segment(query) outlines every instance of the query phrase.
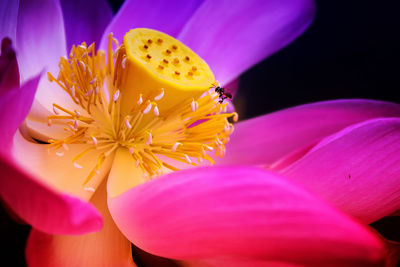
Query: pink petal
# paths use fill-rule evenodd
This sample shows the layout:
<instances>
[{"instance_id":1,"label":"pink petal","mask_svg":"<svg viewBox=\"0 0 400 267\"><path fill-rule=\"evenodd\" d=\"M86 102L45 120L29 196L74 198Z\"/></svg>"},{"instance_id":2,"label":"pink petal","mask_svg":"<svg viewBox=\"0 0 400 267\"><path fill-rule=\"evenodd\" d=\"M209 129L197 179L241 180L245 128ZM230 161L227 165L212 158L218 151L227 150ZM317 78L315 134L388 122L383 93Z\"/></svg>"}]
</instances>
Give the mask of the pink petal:
<instances>
[{"instance_id":1,"label":"pink petal","mask_svg":"<svg viewBox=\"0 0 400 267\"><path fill-rule=\"evenodd\" d=\"M19 1L13 0L2 0L0 3L0 40L1 40L6 37L9 37L10 39L15 41L16 36L17 20L19 4Z\"/></svg>"},{"instance_id":2,"label":"pink petal","mask_svg":"<svg viewBox=\"0 0 400 267\"><path fill-rule=\"evenodd\" d=\"M347 213L352 215L366 223L370 223L399 210L400 206L400 118L388 118L371 120L349 127L323 140L303 157L282 171L284 175L311 190Z\"/></svg>"},{"instance_id":3,"label":"pink petal","mask_svg":"<svg viewBox=\"0 0 400 267\"><path fill-rule=\"evenodd\" d=\"M267 0L213 1L209 0L204 2L184 27L178 38L200 55L210 66L218 80L223 84L228 83L247 69L283 47L299 36L311 24L315 9L313 0Z\"/></svg>"},{"instance_id":4,"label":"pink petal","mask_svg":"<svg viewBox=\"0 0 400 267\"><path fill-rule=\"evenodd\" d=\"M326 136L338 131L352 124L378 117L396 117L400 116L400 105L387 102L368 100L338 100L334 101L328 101L309 104L287 109L235 124L235 130L231 137L227 147L226 157L216 160L218 164L270 164L274 162L285 155L315 142Z\"/></svg>"},{"instance_id":5,"label":"pink petal","mask_svg":"<svg viewBox=\"0 0 400 267\"><path fill-rule=\"evenodd\" d=\"M87 0L83 1L79 0L61 0L62 9L64 20L67 43L67 50L69 51L73 45L77 45L85 42L88 44L95 42L97 47L104 30L112 18L112 12L106 0Z\"/></svg>"},{"instance_id":6,"label":"pink petal","mask_svg":"<svg viewBox=\"0 0 400 267\"><path fill-rule=\"evenodd\" d=\"M62 14L60 5L58 0L19 0L18 24L16 38L16 44L18 61L20 65L20 69L22 80L25 80L41 72L45 67L47 71L55 73L58 68L58 62L60 57L66 55L66 48L64 27Z\"/></svg>"},{"instance_id":7,"label":"pink petal","mask_svg":"<svg viewBox=\"0 0 400 267\"><path fill-rule=\"evenodd\" d=\"M94 233L79 236L65 235L50 235L42 233L36 230L32 230L29 237L26 250L26 254L27 262L30 267L57 267L102 266L131 267L136 266L133 262L131 254L131 244L121 233L115 225L107 209L105 185L96 192L92 201L95 206L101 211L104 219L104 226L101 231Z\"/></svg>"},{"instance_id":8,"label":"pink petal","mask_svg":"<svg viewBox=\"0 0 400 267\"><path fill-rule=\"evenodd\" d=\"M159 0L153 1L127 0L122 6L109 25L106 29L103 36L100 47L104 50L107 46L107 36L111 31L120 43L122 41L124 36L130 29L143 27L161 31L170 35L176 37L183 27L186 22L196 10L203 0L194 0L188 1L184 0L170 1Z\"/></svg>"},{"instance_id":9,"label":"pink petal","mask_svg":"<svg viewBox=\"0 0 400 267\"><path fill-rule=\"evenodd\" d=\"M28 81L21 87L3 91L0 94L0 135L2 136L0 149L3 153L7 153L11 146L13 137L18 128L21 124L27 115L30 109L36 90L39 81L40 75Z\"/></svg>"},{"instance_id":10,"label":"pink petal","mask_svg":"<svg viewBox=\"0 0 400 267\"><path fill-rule=\"evenodd\" d=\"M346 265L363 266L381 263L383 255L383 245L372 233L308 193L273 173L260 169L245 167L210 167L179 171L140 185L114 198L109 197L108 204L112 215L117 225L127 238L142 249L156 255L182 260L217 259L229 259L283 262L302 265L331 266L342 266Z\"/></svg>"},{"instance_id":11,"label":"pink petal","mask_svg":"<svg viewBox=\"0 0 400 267\"><path fill-rule=\"evenodd\" d=\"M58 193L42 183L34 179L20 169L12 162L8 159L0 155L0 193L1 197L12 209L21 218L38 230L49 233L66 234L81 234L98 230L102 227L102 218L95 208L88 203L74 197L64 194Z\"/></svg>"},{"instance_id":12,"label":"pink petal","mask_svg":"<svg viewBox=\"0 0 400 267\"><path fill-rule=\"evenodd\" d=\"M12 46L12 42L10 38L5 38L1 40L0 69L0 93L5 90L8 90L14 87L19 87L20 83L19 78L19 72L18 65L15 52Z\"/></svg>"}]
</instances>

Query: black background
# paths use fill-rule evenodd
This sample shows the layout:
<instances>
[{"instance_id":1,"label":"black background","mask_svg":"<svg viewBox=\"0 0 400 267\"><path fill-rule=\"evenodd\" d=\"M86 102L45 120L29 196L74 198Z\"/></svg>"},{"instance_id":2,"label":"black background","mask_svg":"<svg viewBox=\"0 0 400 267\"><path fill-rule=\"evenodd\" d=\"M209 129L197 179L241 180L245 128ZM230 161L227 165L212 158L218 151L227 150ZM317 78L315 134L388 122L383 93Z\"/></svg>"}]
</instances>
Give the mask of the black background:
<instances>
[{"instance_id":1,"label":"black background","mask_svg":"<svg viewBox=\"0 0 400 267\"><path fill-rule=\"evenodd\" d=\"M295 105L317 101L344 98L366 98L400 102L399 60L400 38L400 28L399 1L346 0L317 1L317 13L313 24L303 35L290 45L246 72L241 76L239 91L236 101L242 119L256 116ZM14 222L3 207L0 213L1 253L1 266L24 266L24 247L29 230L29 226ZM400 221L399 217L385 219L373 224L386 236L393 240L400 241ZM110 1L112 8L116 11L122 1Z\"/></svg>"}]
</instances>

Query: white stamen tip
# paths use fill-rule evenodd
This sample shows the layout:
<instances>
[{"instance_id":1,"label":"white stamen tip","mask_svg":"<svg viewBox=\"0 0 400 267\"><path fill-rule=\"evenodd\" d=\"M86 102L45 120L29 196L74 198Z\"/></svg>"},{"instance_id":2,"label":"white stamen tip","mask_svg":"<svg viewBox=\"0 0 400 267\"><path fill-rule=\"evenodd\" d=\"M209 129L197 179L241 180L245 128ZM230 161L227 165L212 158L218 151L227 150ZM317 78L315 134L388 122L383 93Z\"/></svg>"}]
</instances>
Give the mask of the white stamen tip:
<instances>
[{"instance_id":1,"label":"white stamen tip","mask_svg":"<svg viewBox=\"0 0 400 267\"><path fill-rule=\"evenodd\" d=\"M85 49L87 48L85 46L81 44L82 45L79 45L80 48Z\"/></svg>"},{"instance_id":2,"label":"white stamen tip","mask_svg":"<svg viewBox=\"0 0 400 267\"><path fill-rule=\"evenodd\" d=\"M75 168L82 169L83 167L77 163L75 161L73 164Z\"/></svg>"},{"instance_id":3,"label":"white stamen tip","mask_svg":"<svg viewBox=\"0 0 400 267\"><path fill-rule=\"evenodd\" d=\"M125 119L125 124L126 128L131 129L132 127L130 123L128 118Z\"/></svg>"},{"instance_id":4,"label":"white stamen tip","mask_svg":"<svg viewBox=\"0 0 400 267\"><path fill-rule=\"evenodd\" d=\"M78 126L78 122L76 119L74 122L74 129L77 130L79 125Z\"/></svg>"},{"instance_id":5,"label":"white stamen tip","mask_svg":"<svg viewBox=\"0 0 400 267\"><path fill-rule=\"evenodd\" d=\"M92 142L96 147L98 143L98 142L96 137L92 136L91 135L92 141Z\"/></svg>"},{"instance_id":6,"label":"white stamen tip","mask_svg":"<svg viewBox=\"0 0 400 267\"><path fill-rule=\"evenodd\" d=\"M213 147L206 145L203 146L208 150L210 150L210 151L214 149Z\"/></svg>"},{"instance_id":7,"label":"white stamen tip","mask_svg":"<svg viewBox=\"0 0 400 267\"><path fill-rule=\"evenodd\" d=\"M136 167L138 167L140 163L140 162L139 158L137 161L136 159Z\"/></svg>"},{"instance_id":8,"label":"white stamen tip","mask_svg":"<svg viewBox=\"0 0 400 267\"><path fill-rule=\"evenodd\" d=\"M134 152L134 148L132 147L129 148L129 153L132 155Z\"/></svg>"},{"instance_id":9,"label":"white stamen tip","mask_svg":"<svg viewBox=\"0 0 400 267\"><path fill-rule=\"evenodd\" d=\"M154 114L155 116L159 116L159 110L157 106L155 106L154 109Z\"/></svg>"},{"instance_id":10,"label":"white stamen tip","mask_svg":"<svg viewBox=\"0 0 400 267\"><path fill-rule=\"evenodd\" d=\"M98 95L99 90L98 86L97 88L96 86L94 91L96 95L97 93Z\"/></svg>"},{"instance_id":11,"label":"white stamen tip","mask_svg":"<svg viewBox=\"0 0 400 267\"><path fill-rule=\"evenodd\" d=\"M146 145L148 145L152 144L152 136L150 132L148 135L148 137L146 143Z\"/></svg>"},{"instance_id":12,"label":"white stamen tip","mask_svg":"<svg viewBox=\"0 0 400 267\"><path fill-rule=\"evenodd\" d=\"M127 68L126 67L126 63L127 57L124 57L121 63L123 69Z\"/></svg>"},{"instance_id":13,"label":"white stamen tip","mask_svg":"<svg viewBox=\"0 0 400 267\"><path fill-rule=\"evenodd\" d=\"M209 93L208 89L207 91L206 91L199 97L202 98L208 95Z\"/></svg>"},{"instance_id":14,"label":"white stamen tip","mask_svg":"<svg viewBox=\"0 0 400 267\"><path fill-rule=\"evenodd\" d=\"M187 162L187 163L191 164L192 162L188 155L185 154L185 158Z\"/></svg>"},{"instance_id":15,"label":"white stamen tip","mask_svg":"<svg viewBox=\"0 0 400 267\"><path fill-rule=\"evenodd\" d=\"M179 145L183 145L181 143L177 142L173 145L172 150L172 152L175 152L177 149Z\"/></svg>"},{"instance_id":16,"label":"white stamen tip","mask_svg":"<svg viewBox=\"0 0 400 267\"><path fill-rule=\"evenodd\" d=\"M150 112L152 105L150 102L145 109L144 108L143 114L146 114Z\"/></svg>"},{"instance_id":17,"label":"white stamen tip","mask_svg":"<svg viewBox=\"0 0 400 267\"><path fill-rule=\"evenodd\" d=\"M95 78L93 78L90 82L90 84L92 84L96 82L97 80L96 76Z\"/></svg>"},{"instance_id":18,"label":"white stamen tip","mask_svg":"<svg viewBox=\"0 0 400 267\"><path fill-rule=\"evenodd\" d=\"M120 93L120 91L118 90L114 93L113 97L113 101L116 102L118 100Z\"/></svg>"},{"instance_id":19,"label":"white stamen tip","mask_svg":"<svg viewBox=\"0 0 400 267\"><path fill-rule=\"evenodd\" d=\"M65 154L62 152L56 152L55 154L60 157L61 157Z\"/></svg>"},{"instance_id":20,"label":"white stamen tip","mask_svg":"<svg viewBox=\"0 0 400 267\"><path fill-rule=\"evenodd\" d=\"M143 103L142 95L140 94L139 100L137 102L138 106L139 105Z\"/></svg>"},{"instance_id":21,"label":"white stamen tip","mask_svg":"<svg viewBox=\"0 0 400 267\"><path fill-rule=\"evenodd\" d=\"M100 171L98 169L95 169L95 174L98 174L96 175L100 174Z\"/></svg>"},{"instance_id":22,"label":"white stamen tip","mask_svg":"<svg viewBox=\"0 0 400 267\"><path fill-rule=\"evenodd\" d=\"M92 187L85 187L84 190L87 191L91 192L95 192L95 189Z\"/></svg>"},{"instance_id":23,"label":"white stamen tip","mask_svg":"<svg viewBox=\"0 0 400 267\"><path fill-rule=\"evenodd\" d=\"M192 112L194 112L198 109L195 107L198 107L198 103L193 99L191 103L191 108Z\"/></svg>"},{"instance_id":24,"label":"white stamen tip","mask_svg":"<svg viewBox=\"0 0 400 267\"><path fill-rule=\"evenodd\" d=\"M161 90L162 90L160 94L155 97L155 98L153 99L157 101L162 99L164 95L164 90L162 87Z\"/></svg>"},{"instance_id":25,"label":"white stamen tip","mask_svg":"<svg viewBox=\"0 0 400 267\"><path fill-rule=\"evenodd\" d=\"M81 113L79 111L75 111L76 116L79 118L81 115Z\"/></svg>"},{"instance_id":26,"label":"white stamen tip","mask_svg":"<svg viewBox=\"0 0 400 267\"><path fill-rule=\"evenodd\" d=\"M62 146L64 149L68 151L69 149L68 145L65 143L63 143Z\"/></svg>"},{"instance_id":27,"label":"white stamen tip","mask_svg":"<svg viewBox=\"0 0 400 267\"><path fill-rule=\"evenodd\" d=\"M81 67L83 70L84 73L86 69L85 63L82 61L77 61L79 62Z\"/></svg>"},{"instance_id":28,"label":"white stamen tip","mask_svg":"<svg viewBox=\"0 0 400 267\"><path fill-rule=\"evenodd\" d=\"M57 107L53 106L53 111L55 115L59 115L59 113L56 108Z\"/></svg>"}]
</instances>

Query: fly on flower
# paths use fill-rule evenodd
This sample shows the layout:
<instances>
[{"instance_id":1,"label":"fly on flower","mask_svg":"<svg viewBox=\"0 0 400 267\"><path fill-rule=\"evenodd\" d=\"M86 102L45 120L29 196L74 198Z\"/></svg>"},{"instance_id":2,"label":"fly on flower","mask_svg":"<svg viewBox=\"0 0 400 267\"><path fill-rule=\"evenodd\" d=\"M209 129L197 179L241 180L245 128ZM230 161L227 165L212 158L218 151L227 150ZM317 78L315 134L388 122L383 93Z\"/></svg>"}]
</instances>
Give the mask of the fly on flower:
<instances>
[{"instance_id":1,"label":"fly on flower","mask_svg":"<svg viewBox=\"0 0 400 267\"><path fill-rule=\"evenodd\" d=\"M237 114L225 113L227 104L223 104L223 98L232 97L219 86L213 91L208 89L207 85L214 81L214 76L207 64L190 49L170 36L154 30L144 29L134 29L126 34L122 45L118 45L118 41L109 34L108 54L95 50L94 44L88 46L84 43L73 47L68 58L61 58L59 65L60 71L57 78L49 73L49 80L56 82L72 101L73 105L67 107L59 103L53 103L53 115L48 117L49 125L62 125L66 135L62 138L49 140L48 149L61 158L71 144L80 144L84 146L81 152L74 156L71 163L77 168L92 168L83 184L87 185L100 169L106 159L114 156L117 149L129 153L145 176L150 178L172 170L178 170L174 163L181 162L194 166L205 160L213 165L214 161L208 152L214 151L216 156L224 156L225 146L234 127L227 119ZM90 166L84 166L79 162L86 154L95 152L98 160ZM92 191L93 185L86 187Z\"/></svg>"},{"instance_id":2,"label":"fly on flower","mask_svg":"<svg viewBox=\"0 0 400 267\"><path fill-rule=\"evenodd\" d=\"M222 104L225 99L232 99L232 94L228 92L225 92L225 88L223 88L219 85L218 81L216 84L212 84L214 85L210 88L215 88L215 92L219 95L219 103Z\"/></svg>"}]
</instances>

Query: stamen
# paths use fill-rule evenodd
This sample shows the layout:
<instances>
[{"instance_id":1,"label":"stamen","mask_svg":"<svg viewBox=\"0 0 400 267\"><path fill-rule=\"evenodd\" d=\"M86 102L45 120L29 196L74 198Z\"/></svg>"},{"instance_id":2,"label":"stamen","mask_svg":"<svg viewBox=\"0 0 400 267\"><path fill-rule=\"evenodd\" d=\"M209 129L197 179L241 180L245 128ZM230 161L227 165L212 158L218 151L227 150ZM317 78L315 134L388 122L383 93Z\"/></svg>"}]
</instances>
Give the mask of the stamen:
<instances>
[{"instance_id":1,"label":"stamen","mask_svg":"<svg viewBox=\"0 0 400 267\"><path fill-rule=\"evenodd\" d=\"M120 93L120 91L118 90L114 93L113 98L113 102L116 102L118 100Z\"/></svg>"},{"instance_id":2,"label":"stamen","mask_svg":"<svg viewBox=\"0 0 400 267\"><path fill-rule=\"evenodd\" d=\"M227 104L219 104L220 96L214 91L218 83L212 84L215 79L208 67L198 56L176 40L164 35L147 35L152 30L136 29L147 33L142 37L132 39L132 46L127 46L125 41L120 47L113 37L109 35L109 47L107 53L94 50L94 43L88 47L85 43L73 47L69 57L60 59L60 71L56 77L48 73L49 80L57 83L70 97L76 106L68 110L61 105L53 104L53 114L48 117L49 126L53 124L62 125L68 136L60 140L49 140L48 149L54 149L55 155L61 157L69 149L68 144L79 144L84 150L74 157L71 162L75 168L82 169L79 158L87 156L89 152L97 154L97 161L93 162L91 169L82 187L86 191L93 192L97 189L86 184L99 172L106 158L113 155L120 148L126 149L143 173L143 177L154 177L161 174L163 167L173 171L179 170L173 164L162 161L164 157L180 162L196 165L204 160L215 163L209 154L212 150L218 156L225 155L225 146L234 128L228 119L238 120L237 113L225 114ZM151 69L138 77L130 77L131 70L138 67ZM157 76L152 85L153 74Z\"/></svg>"},{"instance_id":3,"label":"stamen","mask_svg":"<svg viewBox=\"0 0 400 267\"><path fill-rule=\"evenodd\" d=\"M143 114L146 114L150 112L152 105L150 102L149 103L143 111Z\"/></svg>"},{"instance_id":4,"label":"stamen","mask_svg":"<svg viewBox=\"0 0 400 267\"><path fill-rule=\"evenodd\" d=\"M152 136L150 132L149 131L146 143L146 145L148 145L152 144Z\"/></svg>"},{"instance_id":5,"label":"stamen","mask_svg":"<svg viewBox=\"0 0 400 267\"><path fill-rule=\"evenodd\" d=\"M184 154L186 155L184 155L186 160L188 164L191 164L192 162L188 155Z\"/></svg>"},{"instance_id":6,"label":"stamen","mask_svg":"<svg viewBox=\"0 0 400 267\"><path fill-rule=\"evenodd\" d=\"M140 94L139 100L137 102L138 105L141 105L143 103L142 94Z\"/></svg>"},{"instance_id":7,"label":"stamen","mask_svg":"<svg viewBox=\"0 0 400 267\"><path fill-rule=\"evenodd\" d=\"M154 114L155 116L159 116L159 110L157 106L155 106L154 109Z\"/></svg>"},{"instance_id":8,"label":"stamen","mask_svg":"<svg viewBox=\"0 0 400 267\"><path fill-rule=\"evenodd\" d=\"M73 165L75 168L82 169L83 167L77 163L75 162L74 161Z\"/></svg>"},{"instance_id":9,"label":"stamen","mask_svg":"<svg viewBox=\"0 0 400 267\"><path fill-rule=\"evenodd\" d=\"M55 106L53 104L53 111L55 115L59 115L59 112L57 111Z\"/></svg>"},{"instance_id":10,"label":"stamen","mask_svg":"<svg viewBox=\"0 0 400 267\"><path fill-rule=\"evenodd\" d=\"M93 145L97 146L98 142L97 138L93 136L91 136Z\"/></svg>"},{"instance_id":11,"label":"stamen","mask_svg":"<svg viewBox=\"0 0 400 267\"><path fill-rule=\"evenodd\" d=\"M172 150L172 152L176 152L176 148L177 149L179 145L183 145L181 143L177 142L173 145Z\"/></svg>"},{"instance_id":12,"label":"stamen","mask_svg":"<svg viewBox=\"0 0 400 267\"><path fill-rule=\"evenodd\" d=\"M196 111L198 107L198 103L193 99L191 103L191 108L192 112L195 112Z\"/></svg>"},{"instance_id":13,"label":"stamen","mask_svg":"<svg viewBox=\"0 0 400 267\"><path fill-rule=\"evenodd\" d=\"M155 97L154 98L155 101L158 101L162 99L164 95L164 90L162 87L161 90L162 90L160 94Z\"/></svg>"},{"instance_id":14,"label":"stamen","mask_svg":"<svg viewBox=\"0 0 400 267\"><path fill-rule=\"evenodd\" d=\"M125 124L126 128L131 129L132 127L129 121L129 118L126 118L125 120Z\"/></svg>"}]
</instances>

